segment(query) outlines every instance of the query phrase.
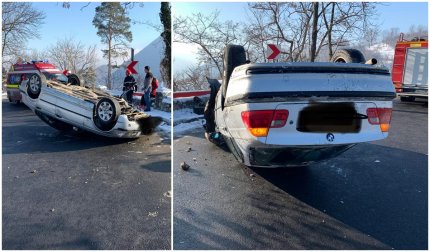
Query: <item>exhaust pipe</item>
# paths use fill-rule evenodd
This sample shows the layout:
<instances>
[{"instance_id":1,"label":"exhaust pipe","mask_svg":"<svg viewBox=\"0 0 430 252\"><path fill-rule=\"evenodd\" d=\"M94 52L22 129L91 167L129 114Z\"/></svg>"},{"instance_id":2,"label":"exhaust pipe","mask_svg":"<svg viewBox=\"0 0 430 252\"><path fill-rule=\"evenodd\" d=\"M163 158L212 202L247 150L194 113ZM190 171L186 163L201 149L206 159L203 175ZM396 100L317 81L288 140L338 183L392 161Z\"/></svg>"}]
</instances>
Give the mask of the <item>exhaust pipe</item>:
<instances>
[{"instance_id":1,"label":"exhaust pipe","mask_svg":"<svg viewBox=\"0 0 430 252\"><path fill-rule=\"evenodd\" d=\"M372 58L368 60L364 63L367 64L373 65L377 64L377 60L378 59Z\"/></svg>"}]
</instances>

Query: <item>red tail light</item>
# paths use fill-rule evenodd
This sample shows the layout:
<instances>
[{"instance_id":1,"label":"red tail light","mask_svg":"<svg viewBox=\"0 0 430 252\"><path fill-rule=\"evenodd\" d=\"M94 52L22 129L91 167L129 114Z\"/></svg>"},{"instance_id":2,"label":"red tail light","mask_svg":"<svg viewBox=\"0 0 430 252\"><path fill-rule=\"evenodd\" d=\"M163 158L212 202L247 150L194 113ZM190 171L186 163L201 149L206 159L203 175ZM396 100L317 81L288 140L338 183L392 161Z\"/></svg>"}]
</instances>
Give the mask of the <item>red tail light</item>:
<instances>
[{"instance_id":1,"label":"red tail light","mask_svg":"<svg viewBox=\"0 0 430 252\"><path fill-rule=\"evenodd\" d=\"M384 132L388 132L390 125L392 110L391 108L368 108L367 110L368 122L373 125L380 125L381 131Z\"/></svg>"},{"instance_id":2,"label":"red tail light","mask_svg":"<svg viewBox=\"0 0 430 252\"><path fill-rule=\"evenodd\" d=\"M283 127L286 123L289 114L288 110L256 110L252 111L245 111L241 113L242 119L245 125L248 130L253 136L260 137L264 137L268 135L269 128L278 128Z\"/></svg>"}]
</instances>

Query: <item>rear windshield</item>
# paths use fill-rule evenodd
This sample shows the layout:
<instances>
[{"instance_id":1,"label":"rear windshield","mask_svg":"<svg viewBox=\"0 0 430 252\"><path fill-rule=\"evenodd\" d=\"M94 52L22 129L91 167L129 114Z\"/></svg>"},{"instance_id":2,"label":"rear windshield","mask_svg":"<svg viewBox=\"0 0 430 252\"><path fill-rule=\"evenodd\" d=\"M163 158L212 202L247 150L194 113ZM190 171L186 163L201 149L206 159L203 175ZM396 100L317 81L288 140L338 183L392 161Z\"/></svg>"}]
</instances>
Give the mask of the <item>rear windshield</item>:
<instances>
[{"instance_id":1,"label":"rear windshield","mask_svg":"<svg viewBox=\"0 0 430 252\"><path fill-rule=\"evenodd\" d=\"M47 80L54 80L66 83L68 82L68 78L64 75L60 73L55 73L43 72L43 73Z\"/></svg>"}]
</instances>

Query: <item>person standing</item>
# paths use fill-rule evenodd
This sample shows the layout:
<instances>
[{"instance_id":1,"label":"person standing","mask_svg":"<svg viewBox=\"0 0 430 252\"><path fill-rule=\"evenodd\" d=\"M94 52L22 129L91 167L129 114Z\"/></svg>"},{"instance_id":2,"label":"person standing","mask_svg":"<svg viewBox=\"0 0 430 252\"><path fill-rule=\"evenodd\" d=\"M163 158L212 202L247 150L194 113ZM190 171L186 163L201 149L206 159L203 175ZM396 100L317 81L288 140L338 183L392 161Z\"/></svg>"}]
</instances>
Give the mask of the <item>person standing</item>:
<instances>
[{"instance_id":1,"label":"person standing","mask_svg":"<svg viewBox=\"0 0 430 252\"><path fill-rule=\"evenodd\" d=\"M136 84L136 82L134 78L131 73L131 71L127 69L126 72L126 76L124 80L123 86L123 90L125 93L127 101L130 105L132 104L132 100L133 94Z\"/></svg>"},{"instance_id":2,"label":"person standing","mask_svg":"<svg viewBox=\"0 0 430 252\"><path fill-rule=\"evenodd\" d=\"M153 75L151 71L149 66L145 66L144 69L144 70L146 74L144 80L144 84L142 90L145 93L142 95L141 102L141 108L144 107L144 111L150 111L151 103L150 97L151 91L152 86L151 85L153 79Z\"/></svg>"}]
</instances>

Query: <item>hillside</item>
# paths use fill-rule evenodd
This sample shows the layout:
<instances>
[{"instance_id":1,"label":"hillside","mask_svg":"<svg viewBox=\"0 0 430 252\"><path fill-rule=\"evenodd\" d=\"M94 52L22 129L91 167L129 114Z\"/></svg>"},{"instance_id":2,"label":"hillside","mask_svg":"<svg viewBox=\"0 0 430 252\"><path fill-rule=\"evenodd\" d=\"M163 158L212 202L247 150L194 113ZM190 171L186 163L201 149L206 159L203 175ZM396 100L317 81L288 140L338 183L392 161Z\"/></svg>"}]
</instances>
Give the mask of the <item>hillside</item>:
<instances>
[{"instance_id":1,"label":"hillside","mask_svg":"<svg viewBox=\"0 0 430 252\"><path fill-rule=\"evenodd\" d=\"M138 73L135 77L138 82L142 81L144 77L144 68L146 65L150 66L154 76L161 80L160 67L160 63L163 57L164 47L164 43L161 37L159 37L156 39L139 52L135 53L135 59L139 63L134 67ZM113 89L122 89L122 86L125 75L125 66L128 65L129 61L122 63L122 68L113 69L112 75L113 79ZM105 85L107 77L107 66L101 66L96 69L97 78L97 82L99 86Z\"/></svg>"}]
</instances>

